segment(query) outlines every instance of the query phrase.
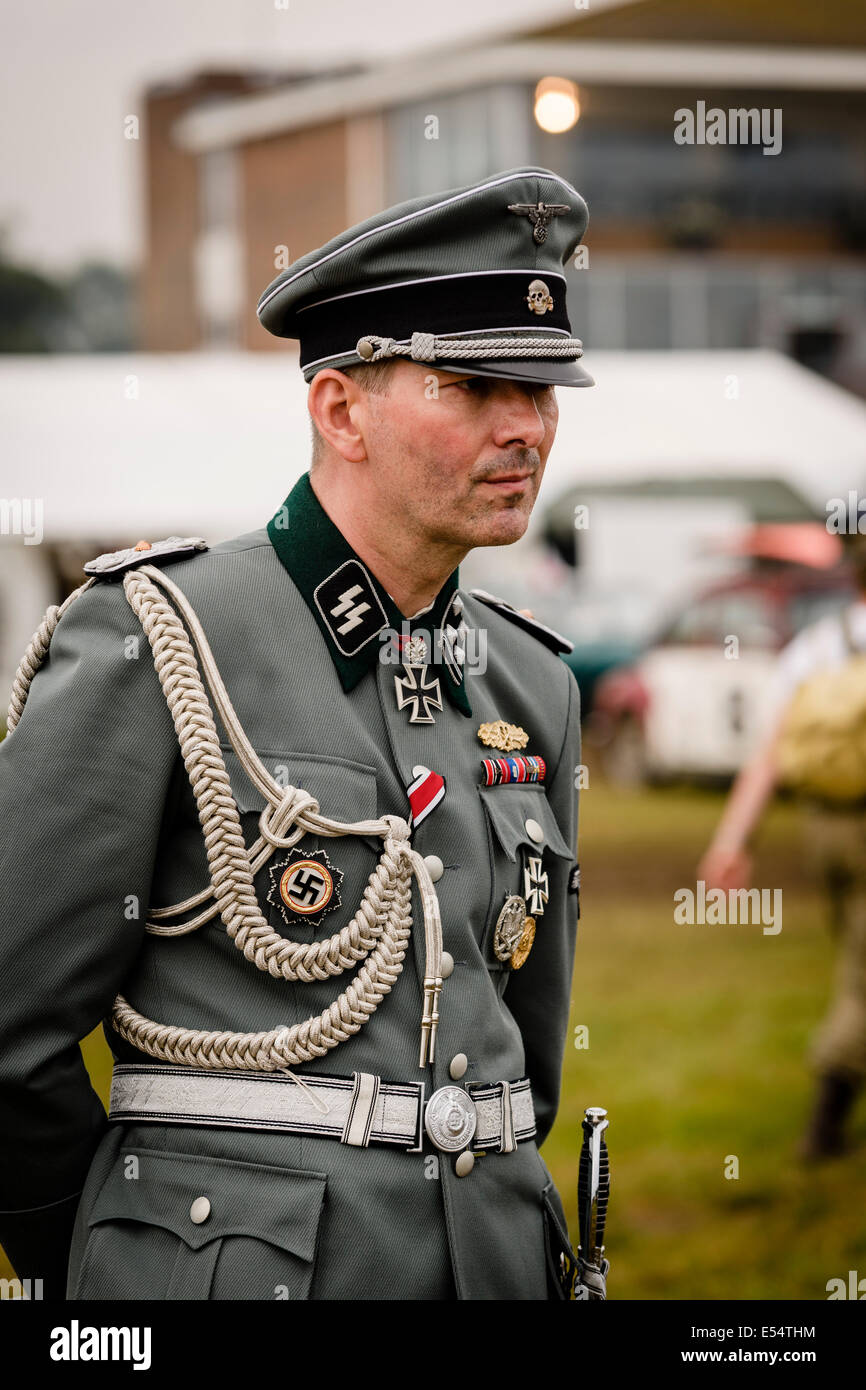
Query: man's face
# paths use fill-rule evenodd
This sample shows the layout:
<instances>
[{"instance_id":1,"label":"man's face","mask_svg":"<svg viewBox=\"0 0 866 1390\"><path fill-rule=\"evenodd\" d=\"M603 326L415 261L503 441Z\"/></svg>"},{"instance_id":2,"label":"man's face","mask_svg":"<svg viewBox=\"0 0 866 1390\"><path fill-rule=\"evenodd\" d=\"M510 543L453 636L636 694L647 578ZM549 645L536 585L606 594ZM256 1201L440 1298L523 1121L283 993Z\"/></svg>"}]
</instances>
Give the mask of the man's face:
<instances>
[{"instance_id":1,"label":"man's face","mask_svg":"<svg viewBox=\"0 0 866 1390\"><path fill-rule=\"evenodd\" d=\"M432 541L459 544L467 547L511 544L523 535L540 486L546 461L554 440L558 417L555 388L455 372L436 371L422 364L397 361L390 368L388 394L363 393L364 437L372 474L381 492L383 515L398 513L407 518Z\"/></svg>"}]
</instances>

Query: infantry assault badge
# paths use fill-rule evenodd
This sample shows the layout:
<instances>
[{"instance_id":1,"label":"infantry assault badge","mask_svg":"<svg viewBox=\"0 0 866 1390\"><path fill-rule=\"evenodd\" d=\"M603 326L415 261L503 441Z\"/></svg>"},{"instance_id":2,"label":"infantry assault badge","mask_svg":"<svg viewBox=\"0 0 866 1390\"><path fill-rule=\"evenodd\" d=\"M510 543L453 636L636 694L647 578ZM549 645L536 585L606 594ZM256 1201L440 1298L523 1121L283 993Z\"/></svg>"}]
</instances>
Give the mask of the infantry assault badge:
<instances>
[{"instance_id":1,"label":"infantry assault badge","mask_svg":"<svg viewBox=\"0 0 866 1390\"><path fill-rule=\"evenodd\" d=\"M495 925L493 947L494 953L499 960L509 964L512 969L519 969L525 962L531 950L535 936L536 924L534 917L527 915L525 900L516 894L507 896Z\"/></svg>"}]
</instances>

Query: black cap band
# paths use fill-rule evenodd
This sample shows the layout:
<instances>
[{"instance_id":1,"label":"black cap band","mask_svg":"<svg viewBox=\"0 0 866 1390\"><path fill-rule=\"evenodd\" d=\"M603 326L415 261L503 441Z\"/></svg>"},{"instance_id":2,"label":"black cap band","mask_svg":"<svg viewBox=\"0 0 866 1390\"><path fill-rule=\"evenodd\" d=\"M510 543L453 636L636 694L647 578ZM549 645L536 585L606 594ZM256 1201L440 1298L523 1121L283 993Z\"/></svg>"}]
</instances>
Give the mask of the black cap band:
<instances>
[{"instance_id":1,"label":"black cap band","mask_svg":"<svg viewBox=\"0 0 866 1390\"><path fill-rule=\"evenodd\" d=\"M566 311L566 287L564 277L548 274L543 283L536 271L458 275L376 288L315 303L296 310L300 336L300 366L304 368L324 358L342 356L354 352L358 339L368 334L405 340L416 331L448 336L519 329L552 330L572 334ZM536 291L535 300L545 312L536 314L530 303L530 285L544 284L554 305L549 309L543 295Z\"/></svg>"}]
</instances>

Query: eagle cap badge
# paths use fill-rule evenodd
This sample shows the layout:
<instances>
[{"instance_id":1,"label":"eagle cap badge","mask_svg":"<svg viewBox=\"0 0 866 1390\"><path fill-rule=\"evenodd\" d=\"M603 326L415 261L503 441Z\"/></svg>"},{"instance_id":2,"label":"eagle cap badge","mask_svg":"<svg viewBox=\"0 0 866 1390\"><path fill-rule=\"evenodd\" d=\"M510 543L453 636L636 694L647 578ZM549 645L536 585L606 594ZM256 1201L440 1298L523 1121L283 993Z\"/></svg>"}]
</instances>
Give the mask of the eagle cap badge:
<instances>
[{"instance_id":1,"label":"eagle cap badge","mask_svg":"<svg viewBox=\"0 0 866 1390\"><path fill-rule=\"evenodd\" d=\"M553 217L562 215L571 211L570 205L560 204L549 204L539 201L536 205L525 203L507 205L509 211L518 215L527 216L532 224L533 230L533 240L538 244L543 244L547 237L548 227Z\"/></svg>"}]
</instances>

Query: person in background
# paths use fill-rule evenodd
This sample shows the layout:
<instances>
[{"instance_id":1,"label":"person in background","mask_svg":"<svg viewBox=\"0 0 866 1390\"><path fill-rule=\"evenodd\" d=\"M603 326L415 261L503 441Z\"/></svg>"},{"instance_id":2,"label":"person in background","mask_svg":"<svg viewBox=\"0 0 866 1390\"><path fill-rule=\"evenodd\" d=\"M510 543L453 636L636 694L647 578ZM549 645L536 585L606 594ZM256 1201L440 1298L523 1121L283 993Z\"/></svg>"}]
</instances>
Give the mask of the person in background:
<instances>
[{"instance_id":1,"label":"person in background","mask_svg":"<svg viewBox=\"0 0 866 1390\"><path fill-rule=\"evenodd\" d=\"M698 878L723 891L747 887L753 874L749 843L777 786L785 783L798 792L803 805L808 858L822 883L838 953L831 1005L814 1039L811 1056L817 1079L813 1109L798 1151L805 1161L819 1160L845 1152L846 1127L866 1073L866 535L842 537L857 591L855 599L840 612L826 616L801 630L780 654L774 679L773 714L769 732L735 780L713 838L698 867Z\"/></svg>"}]
</instances>

